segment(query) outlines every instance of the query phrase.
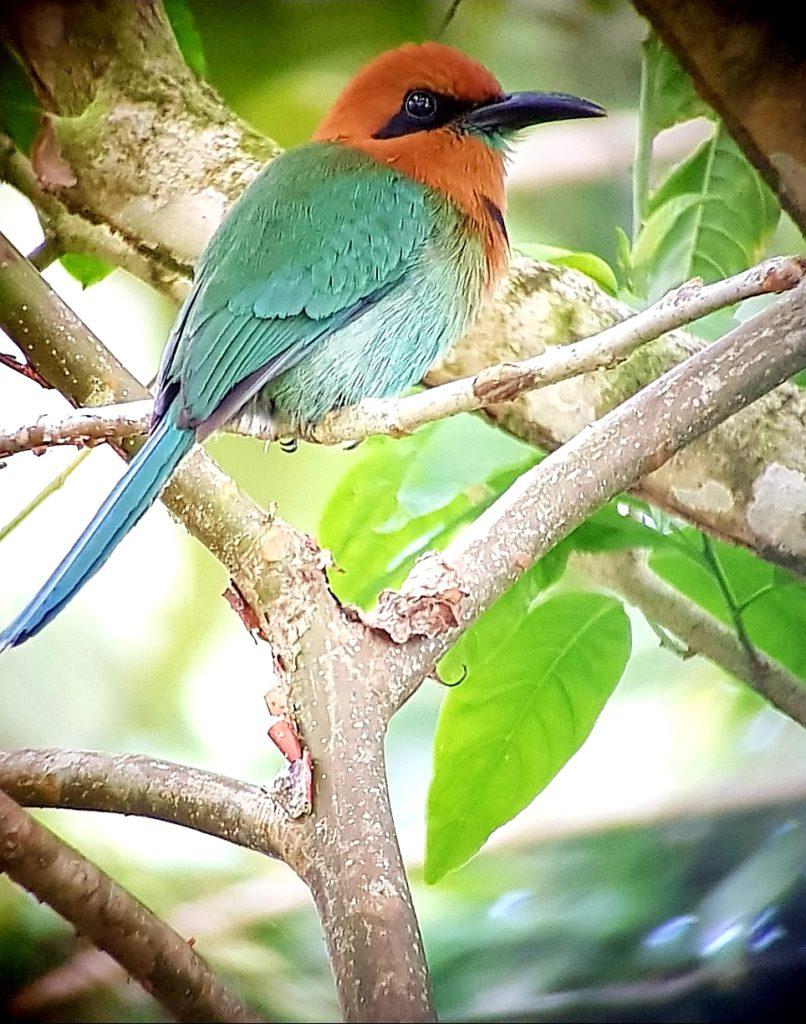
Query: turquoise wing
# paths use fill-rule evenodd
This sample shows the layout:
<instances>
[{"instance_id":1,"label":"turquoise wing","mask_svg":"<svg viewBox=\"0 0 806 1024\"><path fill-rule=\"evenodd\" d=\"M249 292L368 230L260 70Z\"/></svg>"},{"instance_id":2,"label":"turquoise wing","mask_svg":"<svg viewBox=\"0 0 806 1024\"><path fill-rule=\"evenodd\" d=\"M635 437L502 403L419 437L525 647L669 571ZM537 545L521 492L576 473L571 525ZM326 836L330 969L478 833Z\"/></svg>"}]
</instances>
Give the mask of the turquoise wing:
<instances>
[{"instance_id":1,"label":"turquoise wing","mask_svg":"<svg viewBox=\"0 0 806 1024\"><path fill-rule=\"evenodd\" d=\"M311 143L276 158L257 178L227 216L200 259L195 281L163 360L157 410L178 396L183 424L208 432L229 418L265 384L300 361L319 341L359 317L405 277L427 242L433 219L426 190L415 182L347 148L331 143Z\"/></svg>"}]
</instances>

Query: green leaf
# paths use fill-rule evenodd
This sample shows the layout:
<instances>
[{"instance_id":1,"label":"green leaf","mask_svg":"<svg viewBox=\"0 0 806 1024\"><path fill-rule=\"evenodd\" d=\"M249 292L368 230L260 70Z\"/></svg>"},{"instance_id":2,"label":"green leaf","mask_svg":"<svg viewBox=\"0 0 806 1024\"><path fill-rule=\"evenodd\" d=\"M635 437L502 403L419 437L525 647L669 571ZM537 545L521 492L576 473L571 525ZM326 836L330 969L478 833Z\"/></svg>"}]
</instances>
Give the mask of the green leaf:
<instances>
[{"instance_id":1,"label":"green leaf","mask_svg":"<svg viewBox=\"0 0 806 1024\"><path fill-rule=\"evenodd\" d=\"M736 603L740 609L745 628L754 646L779 661L800 677L806 679L806 645L802 642L806 632L806 585L742 548L713 541L712 546ZM670 536L678 541L652 551L649 560L651 569L673 587L732 629L734 624L730 606L711 567L702 555L701 534L687 527Z\"/></svg>"},{"instance_id":2,"label":"green leaf","mask_svg":"<svg viewBox=\"0 0 806 1024\"><path fill-rule=\"evenodd\" d=\"M648 508L628 498L622 497L613 500L593 514L572 533L568 539L574 550L592 553L608 551L624 550L630 548L649 549L662 548L669 544L668 534L658 529Z\"/></svg>"},{"instance_id":3,"label":"green leaf","mask_svg":"<svg viewBox=\"0 0 806 1024\"><path fill-rule=\"evenodd\" d=\"M651 553L649 563L653 571L668 583L694 601L725 624L731 624L730 609L712 569L702 553L702 535L694 529L685 528L675 531L677 543ZM737 603L741 605L761 589L774 583L775 571L773 566L738 547L714 541L713 549Z\"/></svg>"},{"instance_id":4,"label":"green leaf","mask_svg":"<svg viewBox=\"0 0 806 1024\"><path fill-rule=\"evenodd\" d=\"M633 247L632 260L637 288L651 300L694 276L709 282L739 272L760 259L777 223L780 211L774 196L722 125L718 124L712 138L704 143L686 160L675 168L650 199L647 218Z\"/></svg>"},{"instance_id":5,"label":"green leaf","mask_svg":"<svg viewBox=\"0 0 806 1024\"><path fill-rule=\"evenodd\" d=\"M606 261L594 253L570 250L540 243L514 243L513 248L534 259L575 269L596 281L609 294L615 295L618 289L618 285L614 272Z\"/></svg>"},{"instance_id":6,"label":"green leaf","mask_svg":"<svg viewBox=\"0 0 806 1024\"><path fill-rule=\"evenodd\" d=\"M319 541L333 552L337 568L331 575L332 586L339 599L370 608L382 588L395 586L403 580L417 557L430 548L442 548L461 525L471 521L521 474L539 459L537 452L473 416L461 416L425 426L409 437L394 440L386 437L372 438L362 445L353 468L343 476L324 511L319 530Z\"/></svg>"},{"instance_id":7,"label":"green leaf","mask_svg":"<svg viewBox=\"0 0 806 1024\"><path fill-rule=\"evenodd\" d=\"M476 854L489 835L530 803L584 742L626 667L631 645L629 620L618 600L595 593L565 593L534 605L534 580L529 572L469 629L440 665L440 673L447 679L466 677L447 693L440 715L435 741L434 776L429 793L425 879L432 884Z\"/></svg>"},{"instance_id":8,"label":"green leaf","mask_svg":"<svg viewBox=\"0 0 806 1024\"><path fill-rule=\"evenodd\" d=\"M667 128L699 116L713 117L713 111L698 95L691 79L676 59L655 34L651 33L643 45L643 73L646 77L647 84L642 97L641 117L645 119L648 133L652 137Z\"/></svg>"},{"instance_id":9,"label":"green leaf","mask_svg":"<svg viewBox=\"0 0 806 1024\"><path fill-rule=\"evenodd\" d=\"M111 273L114 268L97 257L87 254L66 253L61 258L62 265L85 289L101 281Z\"/></svg>"},{"instance_id":10,"label":"green leaf","mask_svg":"<svg viewBox=\"0 0 806 1024\"><path fill-rule=\"evenodd\" d=\"M29 153L39 127L40 107L29 81L22 67L8 49L0 47L0 129L6 133L22 153Z\"/></svg>"},{"instance_id":11,"label":"green leaf","mask_svg":"<svg viewBox=\"0 0 806 1024\"><path fill-rule=\"evenodd\" d=\"M186 0L164 0L164 8L183 58L189 67L200 77L204 77L206 70L206 64L201 36L199 32L193 15Z\"/></svg>"},{"instance_id":12,"label":"green leaf","mask_svg":"<svg viewBox=\"0 0 806 1024\"><path fill-rule=\"evenodd\" d=\"M743 615L743 621L754 643L802 679L806 679L806 587L802 583L793 582L783 585L777 585L760 594L758 598L750 603Z\"/></svg>"}]
</instances>

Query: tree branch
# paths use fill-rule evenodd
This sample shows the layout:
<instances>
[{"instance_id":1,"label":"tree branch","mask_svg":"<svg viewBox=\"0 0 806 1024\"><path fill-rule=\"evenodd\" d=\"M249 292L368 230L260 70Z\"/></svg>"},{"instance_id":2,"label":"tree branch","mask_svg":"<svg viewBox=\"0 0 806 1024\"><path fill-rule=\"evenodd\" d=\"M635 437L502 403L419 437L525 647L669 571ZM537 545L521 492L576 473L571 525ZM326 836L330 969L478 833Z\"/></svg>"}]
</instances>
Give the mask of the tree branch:
<instances>
[{"instance_id":1,"label":"tree branch","mask_svg":"<svg viewBox=\"0 0 806 1024\"><path fill-rule=\"evenodd\" d=\"M806 365L806 284L799 285L793 292L654 382L530 470L440 554L430 553L418 562L399 592L384 591L369 621L400 644L393 678L406 680L392 686L388 701L393 708L406 699L458 634L522 572L604 502L668 460L677 451L751 403Z\"/></svg>"},{"instance_id":2,"label":"tree branch","mask_svg":"<svg viewBox=\"0 0 806 1024\"><path fill-rule=\"evenodd\" d=\"M184 826L277 858L287 859L294 829L284 812L264 788L203 770L144 756L46 749L34 750L0 751L0 788L23 806L56 807L139 815Z\"/></svg>"},{"instance_id":3,"label":"tree branch","mask_svg":"<svg viewBox=\"0 0 806 1024\"><path fill-rule=\"evenodd\" d=\"M185 940L103 872L37 822L6 794L0 790L0 869L73 924L76 929L110 954L180 1021L200 1021L249 1022L258 1020L254 1011L244 1006L210 971L206 964Z\"/></svg>"},{"instance_id":4,"label":"tree branch","mask_svg":"<svg viewBox=\"0 0 806 1024\"><path fill-rule=\"evenodd\" d=\"M644 344L716 310L759 295L783 292L797 286L806 272L806 260L784 256L764 262L744 272L706 286L695 280L673 290L653 305L587 339L551 349L528 360L492 366L471 377L459 379L404 398L368 401L333 413L303 434L306 440L323 444L335 444L381 434L402 436L429 422L510 400L527 391L535 390L582 374L617 366ZM41 416L33 425L0 432L0 458L33 448L135 436L147 432L152 404L146 401L76 411L69 415ZM291 432L281 424L269 434L251 431L252 424L235 422L230 429L270 440Z\"/></svg>"},{"instance_id":5,"label":"tree branch","mask_svg":"<svg viewBox=\"0 0 806 1024\"><path fill-rule=\"evenodd\" d=\"M803 97L806 92L806 61L786 7L766 8L760 17L751 5L721 0L634 0L635 7L651 21L659 36L690 73L700 93L715 108L802 230L806 229L806 135L804 131Z\"/></svg>"},{"instance_id":6,"label":"tree branch","mask_svg":"<svg viewBox=\"0 0 806 1024\"><path fill-rule=\"evenodd\" d=\"M643 553L628 551L597 554L575 553L573 559L593 581L621 596L683 643L688 652L704 656L751 687L774 706L802 726L806 727L806 685L779 663L757 651L752 664L748 664L748 653L735 632L659 578L649 567Z\"/></svg>"}]
</instances>

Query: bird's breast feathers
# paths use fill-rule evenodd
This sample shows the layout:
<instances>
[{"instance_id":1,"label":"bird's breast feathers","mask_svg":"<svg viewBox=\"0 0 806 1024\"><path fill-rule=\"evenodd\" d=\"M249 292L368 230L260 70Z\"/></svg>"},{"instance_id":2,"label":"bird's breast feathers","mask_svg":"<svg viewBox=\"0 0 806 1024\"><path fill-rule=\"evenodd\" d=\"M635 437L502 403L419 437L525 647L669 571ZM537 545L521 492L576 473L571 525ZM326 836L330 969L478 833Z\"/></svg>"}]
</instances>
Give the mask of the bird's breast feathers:
<instances>
[{"instance_id":1,"label":"bird's breast feathers","mask_svg":"<svg viewBox=\"0 0 806 1024\"><path fill-rule=\"evenodd\" d=\"M231 210L200 259L196 279L162 366L160 388L179 397L182 421L206 432L248 405L251 411L277 408L285 419L313 423L334 407L397 392L418 380L438 355L458 336L479 305L487 272L484 239L458 208L434 191L337 143L310 143L276 158L260 175Z\"/></svg>"}]
</instances>

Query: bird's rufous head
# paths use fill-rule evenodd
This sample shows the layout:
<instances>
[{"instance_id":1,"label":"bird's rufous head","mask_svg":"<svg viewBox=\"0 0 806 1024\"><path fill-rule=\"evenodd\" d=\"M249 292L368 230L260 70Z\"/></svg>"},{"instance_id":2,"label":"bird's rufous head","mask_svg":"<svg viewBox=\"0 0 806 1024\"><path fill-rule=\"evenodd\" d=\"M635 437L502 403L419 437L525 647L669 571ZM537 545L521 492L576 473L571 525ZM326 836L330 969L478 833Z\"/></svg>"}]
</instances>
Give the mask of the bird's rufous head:
<instances>
[{"instance_id":1,"label":"bird's rufous head","mask_svg":"<svg viewBox=\"0 0 806 1024\"><path fill-rule=\"evenodd\" d=\"M381 163L388 164L424 184L440 191L465 212L485 237L491 279L497 276L506 264L507 244L502 220L505 206L504 161L506 142L517 130L540 122L601 115L605 112L595 104L569 95L553 93L505 93L495 76L480 63L457 50L437 42L407 45L381 54L361 70L345 87L313 136L318 141L335 141L357 148Z\"/></svg>"}]
</instances>

